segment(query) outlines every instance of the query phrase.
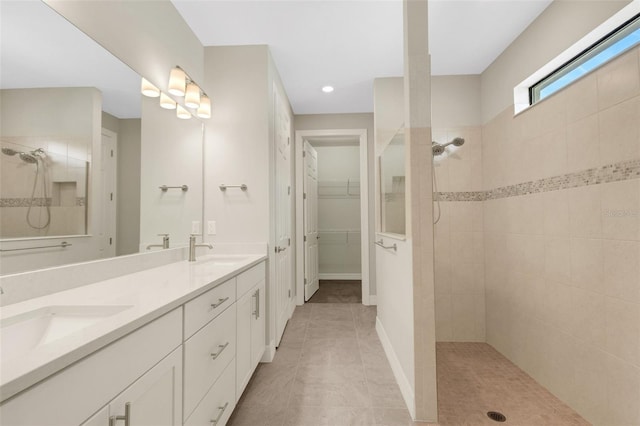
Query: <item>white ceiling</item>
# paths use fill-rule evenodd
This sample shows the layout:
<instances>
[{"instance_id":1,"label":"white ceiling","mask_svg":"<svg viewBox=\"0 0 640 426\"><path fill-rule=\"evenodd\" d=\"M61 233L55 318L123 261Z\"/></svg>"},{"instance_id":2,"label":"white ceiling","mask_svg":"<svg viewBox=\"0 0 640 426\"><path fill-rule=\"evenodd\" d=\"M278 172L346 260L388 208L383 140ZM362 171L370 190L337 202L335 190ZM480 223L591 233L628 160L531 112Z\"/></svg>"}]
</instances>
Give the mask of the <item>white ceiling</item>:
<instances>
[{"instance_id":1,"label":"white ceiling","mask_svg":"<svg viewBox=\"0 0 640 426\"><path fill-rule=\"evenodd\" d=\"M268 44L296 114L367 112L373 111L373 80L378 77L401 76L403 72L402 0L293 0L283 1L259 0L255 1L237 0L172 0L175 6L204 46L223 45ZM552 0L431 0L430 5L430 50L432 57L432 73L437 75L481 74L509 44L550 4ZM325 95L320 88L325 85L333 85L336 91Z\"/></svg>"}]
</instances>

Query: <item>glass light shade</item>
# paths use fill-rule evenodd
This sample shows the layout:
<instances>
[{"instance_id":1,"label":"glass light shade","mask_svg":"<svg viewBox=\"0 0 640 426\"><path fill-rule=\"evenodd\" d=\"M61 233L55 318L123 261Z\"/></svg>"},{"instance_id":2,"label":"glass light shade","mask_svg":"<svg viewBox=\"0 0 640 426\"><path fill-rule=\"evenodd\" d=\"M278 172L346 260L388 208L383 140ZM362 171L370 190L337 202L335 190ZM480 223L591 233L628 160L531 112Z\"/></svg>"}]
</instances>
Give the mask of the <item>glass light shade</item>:
<instances>
[{"instance_id":1,"label":"glass light shade","mask_svg":"<svg viewBox=\"0 0 640 426\"><path fill-rule=\"evenodd\" d=\"M149 97L156 97L160 96L160 90L144 78L142 78L141 83L141 93L146 96Z\"/></svg>"},{"instance_id":2,"label":"glass light shade","mask_svg":"<svg viewBox=\"0 0 640 426\"><path fill-rule=\"evenodd\" d=\"M169 93L178 96L185 96L186 78L186 73L182 69L175 67L177 68L172 69L170 75L168 89Z\"/></svg>"},{"instance_id":3,"label":"glass light shade","mask_svg":"<svg viewBox=\"0 0 640 426\"><path fill-rule=\"evenodd\" d=\"M177 104L176 103L173 99L164 93L160 93L160 105L162 108L169 109L169 110L176 109Z\"/></svg>"},{"instance_id":4,"label":"glass light shade","mask_svg":"<svg viewBox=\"0 0 640 426\"><path fill-rule=\"evenodd\" d=\"M200 99L200 104L197 110L197 116L201 118L210 118L211 116L211 102L208 96L206 95L202 95Z\"/></svg>"},{"instance_id":5,"label":"glass light shade","mask_svg":"<svg viewBox=\"0 0 640 426\"><path fill-rule=\"evenodd\" d=\"M177 110L176 114L178 118L183 119L190 119L191 117L191 113L186 109L180 105L177 105Z\"/></svg>"},{"instance_id":6,"label":"glass light shade","mask_svg":"<svg viewBox=\"0 0 640 426\"><path fill-rule=\"evenodd\" d=\"M185 101L185 105L190 108L198 108L200 104L200 89L195 83L191 82L187 84L186 88Z\"/></svg>"}]
</instances>

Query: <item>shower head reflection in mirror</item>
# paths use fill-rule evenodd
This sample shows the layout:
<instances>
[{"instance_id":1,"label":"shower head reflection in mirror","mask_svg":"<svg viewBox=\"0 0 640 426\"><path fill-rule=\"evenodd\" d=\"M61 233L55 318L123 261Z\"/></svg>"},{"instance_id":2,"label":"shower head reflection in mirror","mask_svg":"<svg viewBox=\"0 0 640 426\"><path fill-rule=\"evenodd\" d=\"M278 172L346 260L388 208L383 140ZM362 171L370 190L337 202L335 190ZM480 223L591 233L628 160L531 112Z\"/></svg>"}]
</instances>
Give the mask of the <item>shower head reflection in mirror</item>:
<instances>
[{"instance_id":1,"label":"shower head reflection in mirror","mask_svg":"<svg viewBox=\"0 0 640 426\"><path fill-rule=\"evenodd\" d=\"M48 237L63 235L81 235L86 233L86 192L89 166L86 158L77 158L69 154L69 148L73 142L67 138L47 137L2 137L0 141L1 152L0 157L1 182L0 189L0 210L3 220L0 229L0 238L5 239Z\"/></svg>"}]
</instances>

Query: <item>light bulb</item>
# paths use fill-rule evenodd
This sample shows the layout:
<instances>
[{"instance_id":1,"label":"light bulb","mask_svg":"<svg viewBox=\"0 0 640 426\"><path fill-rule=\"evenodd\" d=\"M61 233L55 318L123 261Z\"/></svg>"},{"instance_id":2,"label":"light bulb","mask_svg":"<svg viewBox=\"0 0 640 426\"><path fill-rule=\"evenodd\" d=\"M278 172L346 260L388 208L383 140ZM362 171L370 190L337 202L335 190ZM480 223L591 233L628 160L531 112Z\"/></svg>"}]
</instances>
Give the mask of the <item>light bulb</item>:
<instances>
[{"instance_id":1,"label":"light bulb","mask_svg":"<svg viewBox=\"0 0 640 426\"><path fill-rule=\"evenodd\" d=\"M321 88L324 93L330 93L334 91L334 88L331 86L325 86Z\"/></svg>"},{"instance_id":2,"label":"light bulb","mask_svg":"<svg viewBox=\"0 0 640 426\"><path fill-rule=\"evenodd\" d=\"M186 109L180 105L177 105L177 110L176 114L178 118L183 119L190 119L191 117L191 113Z\"/></svg>"},{"instance_id":3,"label":"light bulb","mask_svg":"<svg viewBox=\"0 0 640 426\"><path fill-rule=\"evenodd\" d=\"M211 116L211 103L210 98L206 95L202 95L200 99L200 104L197 110L197 116L201 118L210 118Z\"/></svg>"},{"instance_id":4,"label":"light bulb","mask_svg":"<svg viewBox=\"0 0 640 426\"><path fill-rule=\"evenodd\" d=\"M176 109L176 101L175 101L170 97L164 93L160 93L160 105L162 108L169 109L169 110Z\"/></svg>"},{"instance_id":5,"label":"light bulb","mask_svg":"<svg viewBox=\"0 0 640 426\"><path fill-rule=\"evenodd\" d=\"M142 78L141 83L141 93L146 96L149 97L156 97L160 96L160 90L147 80L144 78Z\"/></svg>"},{"instance_id":6,"label":"light bulb","mask_svg":"<svg viewBox=\"0 0 640 426\"><path fill-rule=\"evenodd\" d=\"M186 87L185 101L185 105L190 108L198 108L200 104L200 89L194 82L189 82Z\"/></svg>"},{"instance_id":7,"label":"light bulb","mask_svg":"<svg viewBox=\"0 0 640 426\"><path fill-rule=\"evenodd\" d=\"M178 96L185 96L186 77L186 73L180 68L177 67L171 70L168 88L169 93Z\"/></svg>"}]
</instances>

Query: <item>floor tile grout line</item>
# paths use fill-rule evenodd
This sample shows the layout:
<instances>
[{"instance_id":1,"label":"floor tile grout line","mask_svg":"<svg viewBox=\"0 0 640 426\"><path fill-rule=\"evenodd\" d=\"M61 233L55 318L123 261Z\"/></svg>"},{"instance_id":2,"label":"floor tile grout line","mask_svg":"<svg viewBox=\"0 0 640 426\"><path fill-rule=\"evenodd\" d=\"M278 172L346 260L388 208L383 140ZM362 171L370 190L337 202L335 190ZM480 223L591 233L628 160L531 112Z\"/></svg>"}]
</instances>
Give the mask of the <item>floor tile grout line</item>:
<instances>
[{"instance_id":1,"label":"floor tile grout line","mask_svg":"<svg viewBox=\"0 0 640 426\"><path fill-rule=\"evenodd\" d=\"M355 316L353 307L352 305L351 310L353 316L355 331L356 329L356 340L358 348L361 364L362 369L370 405L369 408L370 415L372 416L373 422L377 425L378 423L376 419L373 405L373 401L371 393L371 388L369 384L369 381L364 362L363 354L360 339L360 331L355 321Z\"/></svg>"},{"instance_id":2,"label":"floor tile grout line","mask_svg":"<svg viewBox=\"0 0 640 426\"><path fill-rule=\"evenodd\" d=\"M306 337L308 332L308 328L310 320L311 313L310 311L309 316L310 317L305 319L304 334L300 351L296 364L295 371L293 377L290 391L284 409L285 414L282 421L281 426L285 426L286 422L286 415L289 408L295 387L297 377L302 358L304 351L305 344L307 340ZM294 310L295 313L295 307Z\"/></svg>"}]
</instances>

